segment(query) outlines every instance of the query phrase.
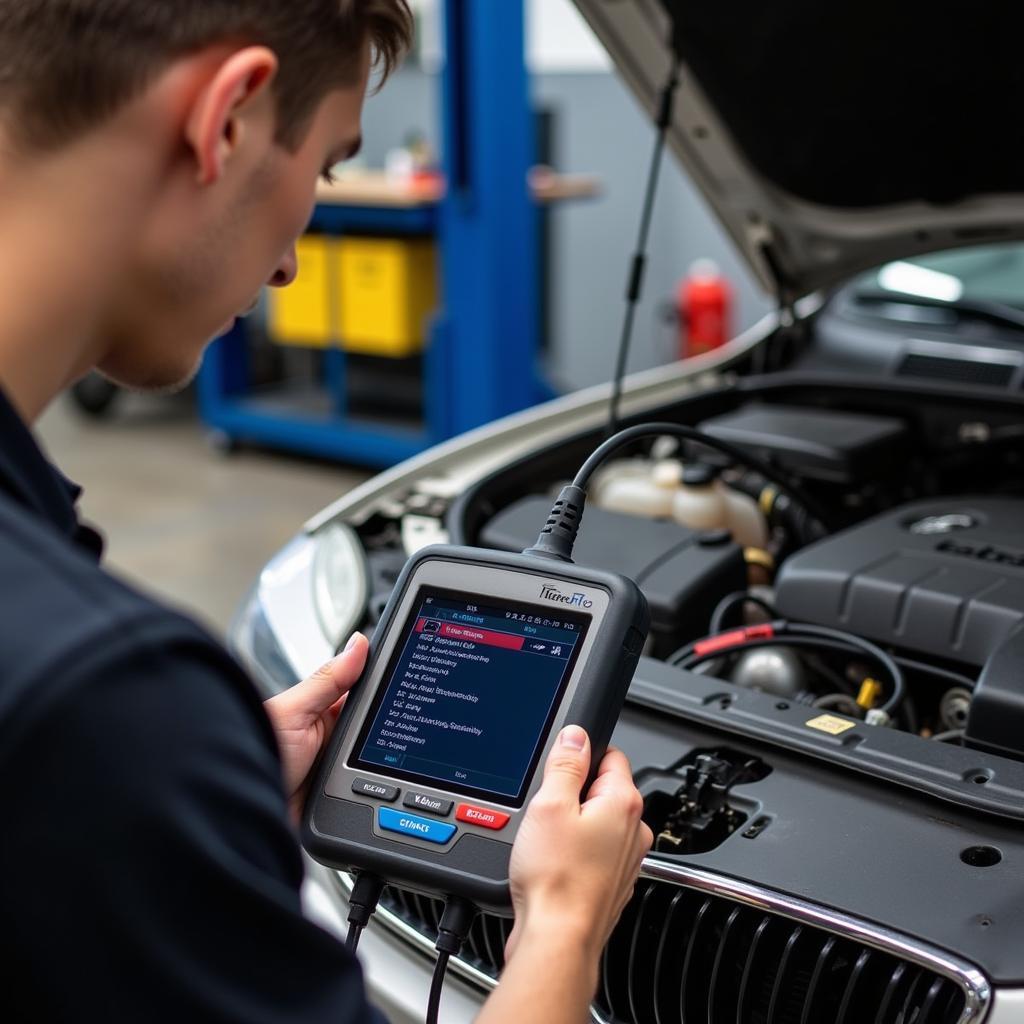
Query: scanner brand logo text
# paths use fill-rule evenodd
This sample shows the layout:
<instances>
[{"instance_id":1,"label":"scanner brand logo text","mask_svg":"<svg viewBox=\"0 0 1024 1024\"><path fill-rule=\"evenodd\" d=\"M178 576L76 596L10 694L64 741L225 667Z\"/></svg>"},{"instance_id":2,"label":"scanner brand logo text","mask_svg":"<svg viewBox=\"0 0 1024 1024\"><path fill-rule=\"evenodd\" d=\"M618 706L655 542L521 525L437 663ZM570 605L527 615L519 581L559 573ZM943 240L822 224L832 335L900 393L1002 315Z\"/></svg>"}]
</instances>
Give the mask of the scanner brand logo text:
<instances>
[{"instance_id":1,"label":"scanner brand logo text","mask_svg":"<svg viewBox=\"0 0 1024 1024\"><path fill-rule=\"evenodd\" d=\"M589 599L582 592L575 592L571 594L567 594L563 593L555 587L550 585L544 584L541 588L540 598L582 608L589 608L593 606L593 601Z\"/></svg>"}]
</instances>

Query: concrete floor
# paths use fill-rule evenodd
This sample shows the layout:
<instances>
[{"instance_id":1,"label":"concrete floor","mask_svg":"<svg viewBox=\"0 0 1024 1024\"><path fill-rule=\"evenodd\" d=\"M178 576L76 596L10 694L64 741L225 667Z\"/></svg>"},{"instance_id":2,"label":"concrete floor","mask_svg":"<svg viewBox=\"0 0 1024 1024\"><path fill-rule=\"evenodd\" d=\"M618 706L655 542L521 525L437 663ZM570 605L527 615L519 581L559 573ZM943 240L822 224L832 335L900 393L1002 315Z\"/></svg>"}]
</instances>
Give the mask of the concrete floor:
<instances>
[{"instance_id":1,"label":"concrete floor","mask_svg":"<svg viewBox=\"0 0 1024 1024\"><path fill-rule=\"evenodd\" d=\"M188 611L222 636L239 602L269 557L293 536L307 518L365 479L365 471L296 459L283 455L245 450L228 456L211 451L189 396L123 395L108 420L85 419L66 397L55 403L39 423L37 433L55 464L86 489L80 507L82 517L101 528L108 541L106 565L140 587Z\"/></svg>"}]
</instances>

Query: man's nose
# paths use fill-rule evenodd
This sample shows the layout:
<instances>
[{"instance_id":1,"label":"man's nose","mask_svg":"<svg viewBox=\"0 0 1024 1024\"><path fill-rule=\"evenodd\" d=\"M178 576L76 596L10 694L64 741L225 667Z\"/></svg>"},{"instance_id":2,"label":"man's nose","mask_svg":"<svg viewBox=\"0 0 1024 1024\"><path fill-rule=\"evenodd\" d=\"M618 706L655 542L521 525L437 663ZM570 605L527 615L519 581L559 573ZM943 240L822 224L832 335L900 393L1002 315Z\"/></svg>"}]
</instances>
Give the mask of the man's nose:
<instances>
[{"instance_id":1,"label":"man's nose","mask_svg":"<svg viewBox=\"0 0 1024 1024\"><path fill-rule=\"evenodd\" d=\"M268 282L271 287L283 288L289 285L295 280L298 270L298 265L296 252L294 244L284 256Z\"/></svg>"}]
</instances>

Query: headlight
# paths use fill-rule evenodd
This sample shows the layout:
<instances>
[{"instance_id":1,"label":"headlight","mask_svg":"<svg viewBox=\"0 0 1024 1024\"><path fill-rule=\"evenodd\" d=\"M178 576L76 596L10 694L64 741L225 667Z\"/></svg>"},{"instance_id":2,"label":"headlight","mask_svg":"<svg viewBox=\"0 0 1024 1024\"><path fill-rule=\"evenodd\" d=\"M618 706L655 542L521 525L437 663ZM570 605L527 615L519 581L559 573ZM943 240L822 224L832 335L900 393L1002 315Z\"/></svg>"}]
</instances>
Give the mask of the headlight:
<instances>
[{"instance_id":1,"label":"headlight","mask_svg":"<svg viewBox=\"0 0 1024 1024\"><path fill-rule=\"evenodd\" d=\"M280 692L310 674L335 654L338 646L362 621L367 601L367 574L362 548L354 532L342 524L332 524L314 534L297 536L266 565L258 582L244 602L229 631L229 644L267 696Z\"/></svg>"},{"instance_id":2,"label":"headlight","mask_svg":"<svg viewBox=\"0 0 1024 1024\"><path fill-rule=\"evenodd\" d=\"M265 699L292 686L299 678L285 656L270 625L259 599L259 585L250 591L234 619L228 631L228 644L231 651L247 670Z\"/></svg>"},{"instance_id":3,"label":"headlight","mask_svg":"<svg viewBox=\"0 0 1024 1024\"><path fill-rule=\"evenodd\" d=\"M316 545L313 566L313 583L316 611L325 636L332 639L335 647L345 642L363 621L368 597L368 577L365 556L359 539L353 530L343 524L334 523L315 533Z\"/></svg>"}]
</instances>

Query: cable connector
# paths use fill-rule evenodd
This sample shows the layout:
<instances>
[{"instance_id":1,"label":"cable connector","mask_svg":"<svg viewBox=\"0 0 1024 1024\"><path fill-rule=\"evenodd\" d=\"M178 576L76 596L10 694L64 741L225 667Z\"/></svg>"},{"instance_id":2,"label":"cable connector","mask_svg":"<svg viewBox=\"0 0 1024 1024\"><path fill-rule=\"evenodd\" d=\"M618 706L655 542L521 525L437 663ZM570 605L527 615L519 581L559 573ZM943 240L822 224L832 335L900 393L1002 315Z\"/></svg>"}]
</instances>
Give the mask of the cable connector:
<instances>
[{"instance_id":1,"label":"cable connector","mask_svg":"<svg viewBox=\"0 0 1024 1024\"><path fill-rule=\"evenodd\" d=\"M452 896L447 899L438 927L438 936L435 945L438 950L454 955L458 955L475 919L478 911L475 905L461 897Z\"/></svg>"},{"instance_id":2,"label":"cable connector","mask_svg":"<svg viewBox=\"0 0 1024 1024\"><path fill-rule=\"evenodd\" d=\"M572 551L579 529L586 500L586 491L575 485L568 485L563 487L534 546L525 549L524 554L554 559L564 562L572 563Z\"/></svg>"},{"instance_id":3,"label":"cable connector","mask_svg":"<svg viewBox=\"0 0 1024 1024\"><path fill-rule=\"evenodd\" d=\"M447 899L438 927L438 936L434 946L438 952L438 957L432 977L425 1020L426 1024L437 1024L439 1013L441 993L449 959L453 956L458 956L469 932L478 911L474 904L457 896L451 896Z\"/></svg>"},{"instance_id":4,"label":"cable connector","mask_svg":"<svg viewBox=\"0 0 1024 1024\"><path fill-rule=\"evenodd\" d=\"M362 932L374 913L385 885L384 880L370 873L362 872L357 877L349 899L349 909L348 918L349 928L345 947L351 952L355 952Z\"/></svg>"}]
</instances>

